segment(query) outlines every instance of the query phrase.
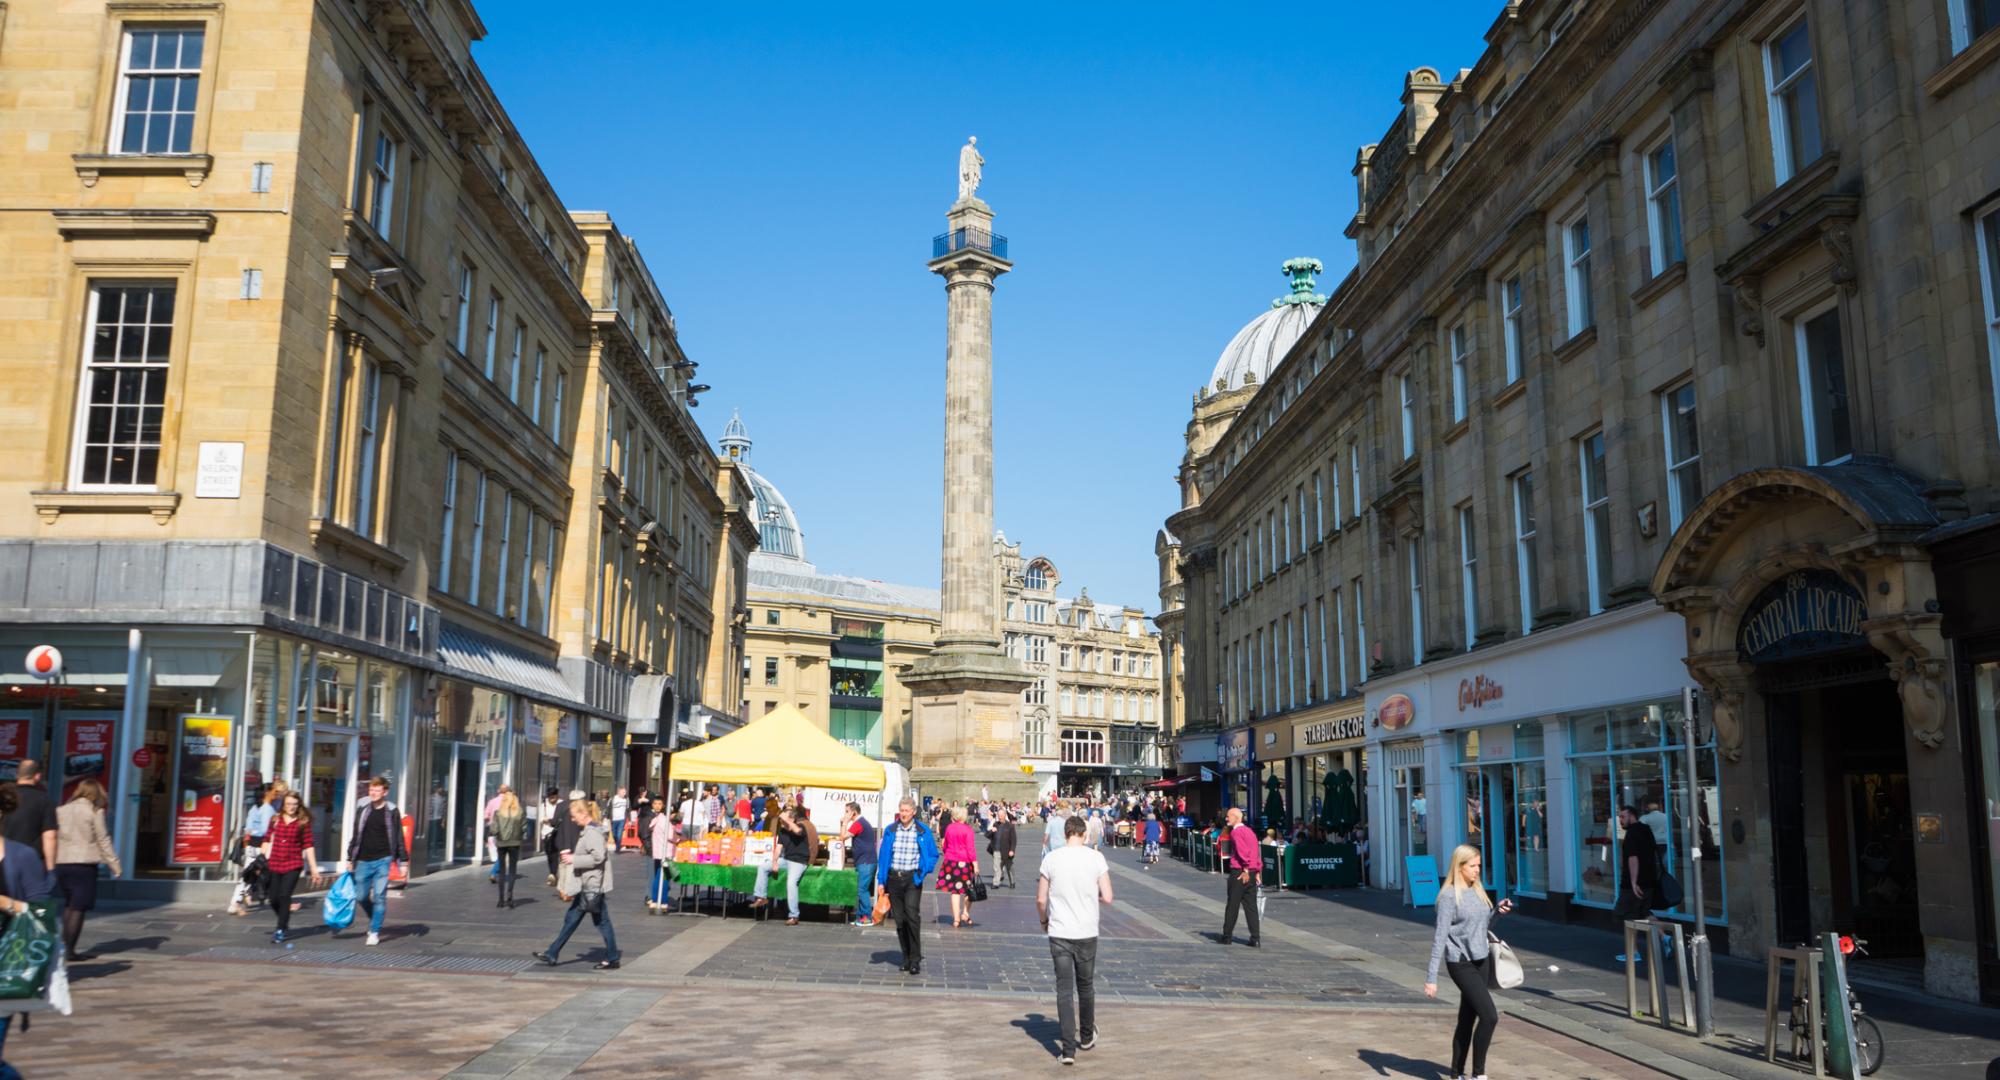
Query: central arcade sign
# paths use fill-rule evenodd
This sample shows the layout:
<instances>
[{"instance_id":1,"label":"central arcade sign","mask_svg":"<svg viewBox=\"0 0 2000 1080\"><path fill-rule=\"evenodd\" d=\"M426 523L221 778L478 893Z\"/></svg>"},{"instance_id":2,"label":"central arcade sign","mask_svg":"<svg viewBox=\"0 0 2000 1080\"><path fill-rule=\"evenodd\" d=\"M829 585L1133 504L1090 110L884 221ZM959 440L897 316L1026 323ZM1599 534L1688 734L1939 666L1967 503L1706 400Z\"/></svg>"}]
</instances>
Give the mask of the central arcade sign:
<instances>
[{"instance_id":1,"label":"central arcade sign","mask_svg":"<svg viewBox=\"0 0 2000 1080\"><path fill-rule=\"evenodd\" d=\"M1799 570L1767 586L1748 607L1736 635L1739 654L1745 662L1757 663L1837 652L1868 644L1860 624L1867 618L1866 603L1861 593L1839 576L1823 570Z\"/></svg>"}]
</instances>

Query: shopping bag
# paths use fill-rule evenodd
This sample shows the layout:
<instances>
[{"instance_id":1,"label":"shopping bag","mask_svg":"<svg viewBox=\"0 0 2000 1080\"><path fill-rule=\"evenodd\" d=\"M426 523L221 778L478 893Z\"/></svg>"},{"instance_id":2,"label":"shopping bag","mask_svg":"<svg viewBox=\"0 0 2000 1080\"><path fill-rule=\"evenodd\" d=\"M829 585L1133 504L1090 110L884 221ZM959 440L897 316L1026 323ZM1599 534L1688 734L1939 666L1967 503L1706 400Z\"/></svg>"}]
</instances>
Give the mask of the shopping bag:
<instances>
[{"instance_id":1,"label":"shopping bag","mask_svg":"<svg viewBox=\"0 0 2000 1080\"><path fill-rule=\"evenodd\" d=\"M0 999L42 999L47 995L50 979L58 962L61 947L56 925L57 903L52 901L32 901L24 912L8 920L4 933L0 933Z\"/></svg>"},{"instance_id":2,"label":"shopping bag","mask_svg":"<svg viewBox=\"0 0 2000 1080\"><path fill-rule=\"evenodd\" d=\"M1492 963L1488 972L1492 986L1501 989L1512 989L1521 986L1525 979L1524 970L1518 958L1509 945L1489 931L1489 944Z\"/></svg>"},{"instance_id":3,"label":"shopping bag","mask_svg":"<svg viewBox=\"0 0 2000 1080\"><path fill-rule=\"evenodd\" d=\"M875 891L875 896L872 913L873 920L878 923L885 922L890 918L891 912L889 897L886 889L878 885Z\"/></svg>"},{"instance_id":4,"label":"shopping bag","mask_svg":"<svg viewBox=\"0 0 2000 1080\"><path fill-rule=\"evenodd\" d=\"M342 872L329 889L323 903L322 922L329 928L336 931L346 929L354 920L357 892L352 873Z\"/></svg>"}]
</instances>

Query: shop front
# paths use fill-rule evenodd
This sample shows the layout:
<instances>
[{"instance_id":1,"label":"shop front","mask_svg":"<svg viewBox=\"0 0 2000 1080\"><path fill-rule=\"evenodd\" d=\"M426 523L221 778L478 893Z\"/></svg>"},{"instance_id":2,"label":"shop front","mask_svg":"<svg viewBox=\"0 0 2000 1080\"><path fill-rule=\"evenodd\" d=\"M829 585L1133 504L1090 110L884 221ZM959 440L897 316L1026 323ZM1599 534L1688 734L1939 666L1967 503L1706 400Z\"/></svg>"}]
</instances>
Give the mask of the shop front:
<instances>
[{"instance_id":1,"label":"shop front","mask_svg":"<svg viewBox=\"0 0 2000 1080\"><path fill-rule=\"evenodd\" d=\"M1635 806L1676 872L1686 879L1689 854L1688 813L1696 815L1707 914L1719 927L1727 923L1728 907L1717 830L1721 801L1713 742L1703 735L1696 777L1686 776L1681 714L1686 678L1678 619L1652 605L1636 604L1408 672L1375 691L1371 735L1382 742L1378 805L1390 811L1396 861L1423 855L1440 864L1461 843L1479 849L1486 886L1532 915L1609 926L1615 922L1619 807ZM1377 881L1400 884L1400 868L1383 859Z\"/></svg>"},{"instance_id":2,"label":"shop front","mask_svg":"<svg viewBox=\"0 0 2000 1080\"><path fill-rule=\"evenodd\" d=\"M1988 1003L2000 1003L2000 950L1996 950L1996 927L2000 927L2000 602L1952 604L1945 607L1943 629L1958 651L1960 728L1970 752L1968 766L1977 779L1968 785L1968 839L1977 850L1975 857L1981 993ZM2000 529L1988 527L1934 545L1941 597L2000 597ZM1919 832L1920 842L1932 843Z\"/></svg>"},{"instance_id":3,"label":"shop front","mask_svg":"<svg viewBox=\"0 0 2000 1080\"><path fill-rule=\"evenodd\" d=\"M1365 791L1368 768L1365 701L1359 696L1313 709L1291 722L1291 756L1288 762L1289 789L1294 795L1295 815L1303 820L1317 823L1332 834L1350 834L1367 826Z\"/></svg>"},{"instance_id":4,"label":"shop front","mask_svg":"<svg viewBox=\"0 0 2000 1080\"><path fill-rule=\"evenodd\" d=\"M1290 780L1288 767L1292 751L1292 725L1288 719L1257 722L1251 730L1256 760L1261 764L1255 778L1255 808L1250 821L1262 831L1274 829L1286 836L1299 818L1296 795L1299 789Z\"/></svg>"},{"instance_id":5,"label":"shop front","mask_svg":"<svg viewBox=\"0 0 2000 1080\"><path fill-rule=\"evenodd\" d=\"M1941 523L1921 480L1880 459L1856 458L1838 466L1759 469L1733 477L1706 496L1675 534L1652 582L1655 596L1682 619L1688 669L1709 698L1723 799L1717 812L1733 950L1742 956L1837 929L1870 939L1871 965L1903 968L1936 995L1975 1001L1994 980L1991 767L1993 725L1980 723L1980 678L1995 657L1990 582L1992 541Z\"/></svg>"}]
</instances>

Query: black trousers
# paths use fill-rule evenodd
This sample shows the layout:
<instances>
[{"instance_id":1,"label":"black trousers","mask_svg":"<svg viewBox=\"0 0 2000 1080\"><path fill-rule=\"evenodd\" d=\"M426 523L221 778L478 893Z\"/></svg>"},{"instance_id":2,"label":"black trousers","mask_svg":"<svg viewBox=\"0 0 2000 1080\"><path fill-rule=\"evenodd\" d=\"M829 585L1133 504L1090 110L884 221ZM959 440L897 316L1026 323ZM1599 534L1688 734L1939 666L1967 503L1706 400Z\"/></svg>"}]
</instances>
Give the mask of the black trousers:
<instances>
[{"instance_id":1,"label":"black trousers","mask_svg":"<svg viewBox=\"0 0 2000 1080\"><path fill-rule=\"evenodd\" d=\"M504 901L512 898L519 868L520 849L518 845L496 847L496 880L499 892L499 899Z\"/></svg>"},{"instance_id":2,"label":"black trousers","mask_svg":"<svg viewBox=\"0 0 2000 1080\"><path fill-rule=\"evenodd\" d=\"M1241 872L1231 872L1227 879L1227 898L1223 931L1224 942L1232 939L1240 908L1246 921L1250 940L1257 941L1260 937L1260 923L1256 905L1257 887L1254 879L1246 883Z\"/></svg>"},{"instance_id":3,"label":"black trousers","mask_svg":"<svg viewBox=\"0 0 2000 1080\"><path fill-rule=\"evenodd\" d=\"M288 930L291 913L291 900L303 871L301 867L286 872L266 872L266 888L270 909L276 914L276 929L280 931Z\"/></svg>"},{"instance_id":4,"label":"black trousers","mask_svg":"<svg viewBox=\"0 0 2000 1080\"><path fill-rule=\"evenodd\" d=\"M1013 868L1015 855L1010 854L1001 854L1001 877L1011 886L1015 883Z\"/></svg>"},{"instance_id":5,"label":"black trousers","mask_svg":"<svg viewBox=\"0 0 2000 1080\"><path fill-rule=\"evenodd\" d=\"M1484 1075L1487 1052L1497 1024L1497 1012L1487 985L1487 968L1493 961L1490 955L1479 961L1454 961L1446 963L1447 973L1460 992L1460 1008L1453 1039L1452 1076ZM1471 1049L1472 1065L1469 1072L1466 1067L1467 1050Z\"/></svg>"},{"instance_id":6,"label":"black trousers","mask_svg":"<svg viewBox=\"0 0 2000 1080\"><path fill-rule=\"evenodd\" d=\"M547 861L548 868L547 872L549 877L558 877L559 865L559 850L557 846L557 833L552 831L542 842L542 849Z\"/></svg>"},{"instance_id":7,"label":"black trousers","mask_svg":"<svg viewBox=\"0 0 2000 1080\"><path fill-rule=\"evenodd\" d=\"M888 874L886 888L890 904L890 916L896 923L898 942L906 965L921 962L922 888L921 881L912 871L892 871Z\"/></svg>"}]
</instances>

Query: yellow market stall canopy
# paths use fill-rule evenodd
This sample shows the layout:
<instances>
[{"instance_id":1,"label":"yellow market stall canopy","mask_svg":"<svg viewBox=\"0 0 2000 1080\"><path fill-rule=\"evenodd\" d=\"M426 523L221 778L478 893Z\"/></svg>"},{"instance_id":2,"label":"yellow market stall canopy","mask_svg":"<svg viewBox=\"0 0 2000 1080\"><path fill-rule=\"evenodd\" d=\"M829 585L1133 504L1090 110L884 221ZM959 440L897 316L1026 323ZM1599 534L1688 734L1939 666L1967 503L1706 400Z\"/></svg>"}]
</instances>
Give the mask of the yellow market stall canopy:
<instances>
[{"instance_id":1,"label":"yellow market stall canopy","mask_svg":"<svg viewBox=\"0 0 2000 1080\"><path fill-rule=\"evenodd\" d=\"M669 777L675 781L760 784L832 788L872 792L881 791L886 782L884 765L845 746L804 716L796 707L787 705L775 709L735 732L698 747L674 753L669 760Z\"/></svg>"}]
</instances>

